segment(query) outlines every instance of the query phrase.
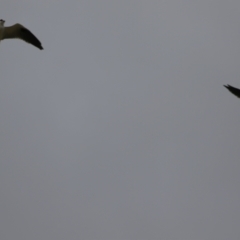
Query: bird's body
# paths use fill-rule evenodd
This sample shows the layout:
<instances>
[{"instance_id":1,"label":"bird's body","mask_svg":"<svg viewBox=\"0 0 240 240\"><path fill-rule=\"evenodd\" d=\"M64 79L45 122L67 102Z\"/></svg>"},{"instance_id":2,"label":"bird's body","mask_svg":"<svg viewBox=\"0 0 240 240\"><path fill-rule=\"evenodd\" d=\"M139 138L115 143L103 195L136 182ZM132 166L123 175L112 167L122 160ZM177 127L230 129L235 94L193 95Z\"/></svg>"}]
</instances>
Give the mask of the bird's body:
<instances>
[{"instance_id":1,"label":"bird's body","mask_svg":"<svg viewBox=\"0 0 240 240\"><path fill-rule=\"evenodd\" d=\"M0 41L6 39L12 39L17 38L23 40L28 43L33 45L41 50L43 50L43 48L40 41L26 28L20 24L18 24L18 23L8 27L4 27L4 25L5 21L1 19L0 22Z\"/></svg>"},{"instance_id":2,"label":"bird's body","mask_svg":"<svg viewBox=\"0 0 240 240\"><path fill-rule=\"evenodd\" d=\"M239 98L240 98L240 89L234 87L230 85L224 85L224 87L225 87L233 94Z\"/></svg>"},{"instance_id":3,"label":"bird's body","mask_svg":"<svg viewBox=\"0 0 240 240\"><path fill-rule=\"evenodd\" d=\"M2 40L3 39L4 27L2 22L0 22L0 39Z\"/></svg>"}]
</instances>

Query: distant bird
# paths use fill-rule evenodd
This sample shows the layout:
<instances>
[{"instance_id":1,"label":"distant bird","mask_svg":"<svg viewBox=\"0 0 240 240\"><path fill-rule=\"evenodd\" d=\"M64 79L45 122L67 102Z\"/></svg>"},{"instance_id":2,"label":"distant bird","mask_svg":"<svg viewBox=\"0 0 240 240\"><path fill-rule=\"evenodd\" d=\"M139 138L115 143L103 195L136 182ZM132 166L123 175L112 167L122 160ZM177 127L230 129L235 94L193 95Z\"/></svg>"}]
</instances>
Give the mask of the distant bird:
<instances>
[{"instance_id":1,"label":"distant bird","mask_svg":"<svg viewBox=\"0 0 240 240\"><path fill-rule=\"evenodd\" d=\"M33 45L41 50L43 50L43 48L40 41L26 28L20 24L18 24L18 23L9 27L4 27L4 25L5 21L1 19L0 22L0 41L5 39L9 39L16 38L21 39L27 42L28 43Z\"/></svg>"},{"instance_id":2,"label":"distant bird","mask_svg":"<svg viewBox=\"0 0 240 240\"><path fill-rule=\"evenodd\" d=\"M230 85L224 85L224 87L225 87L233 94L239 98L240 98L240 89L234 87Z\"/></svg>"}]
</instances>

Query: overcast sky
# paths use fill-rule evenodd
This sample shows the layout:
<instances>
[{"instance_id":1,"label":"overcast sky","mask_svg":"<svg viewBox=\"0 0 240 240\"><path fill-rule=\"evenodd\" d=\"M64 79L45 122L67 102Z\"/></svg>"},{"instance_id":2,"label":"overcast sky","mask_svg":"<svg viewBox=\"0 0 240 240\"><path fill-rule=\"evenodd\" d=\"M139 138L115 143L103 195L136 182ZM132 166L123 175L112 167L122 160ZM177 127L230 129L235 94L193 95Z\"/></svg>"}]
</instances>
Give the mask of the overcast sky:
<instances>
[{"instance_id":1,"label":"overcast sky","mask_svg":"<svg viewBox=\"0 0 240 240\"><path fill-rule=\"evenodd\" d=\"M0 236L2 240L188 240L215 240L240 239L240 100L225 89L222 84L230 84L240 89L240 1L204 0L199 1L185 0L80 0L44 0L40 1L18 0L1 1L1 18L6 20L6 26L19 22L32 31L42 42L44 50L40 50L19 40L6 40L0 43Z\"/></svg>"}]
</instances>

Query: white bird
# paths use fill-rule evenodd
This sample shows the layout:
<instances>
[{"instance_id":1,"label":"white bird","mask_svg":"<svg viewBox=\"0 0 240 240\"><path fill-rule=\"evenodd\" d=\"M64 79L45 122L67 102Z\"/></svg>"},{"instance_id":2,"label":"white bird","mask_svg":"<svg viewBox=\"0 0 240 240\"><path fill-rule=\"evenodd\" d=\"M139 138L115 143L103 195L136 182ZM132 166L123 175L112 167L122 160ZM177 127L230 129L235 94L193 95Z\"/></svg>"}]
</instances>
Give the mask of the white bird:
<instances>
[{"instance_id":1,"label":"white bird","mask_svg":"<svg viewBox=\"0 0 240 240\"><path fill-rule=\"evenodd\" d=\"M32 32L20 24L18 24L18 23L8 27L4 27L4 25L5 21L1 19L0 22L0 41L5 39L9 39L16 38L21 39L27 42L28 43L33 45L41 50L43 50L43 48L40 41L31 33Z\"/></svg>"}]
</instances>

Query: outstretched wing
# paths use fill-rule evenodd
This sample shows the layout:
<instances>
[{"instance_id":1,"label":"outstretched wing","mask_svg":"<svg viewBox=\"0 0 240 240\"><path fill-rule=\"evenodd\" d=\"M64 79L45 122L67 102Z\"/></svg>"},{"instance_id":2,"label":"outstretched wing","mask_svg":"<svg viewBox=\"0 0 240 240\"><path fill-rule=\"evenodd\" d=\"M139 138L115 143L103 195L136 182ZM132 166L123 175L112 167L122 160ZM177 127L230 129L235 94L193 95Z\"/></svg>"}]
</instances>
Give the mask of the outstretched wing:
<instances>
[{"instance_id":1,"label":"outstretched wing","mask_svg":"<svg viewBox=\"0 0 240 240\"><path fill-rule=\"evenodd\" d=\"M224 87L225 87L233 94L239 98L240 98L240 89L234 87L230 85L224 85Z\"/></svg>"},{"instance_id":2,"label":"outstretched wing","mask_svg":"<svg viewBox=\"0 0 240 240\"><path fill-rule=\"evenodd\" d=\"M14 24L13 26L5 27L3 32L2 39L0 40L9 39L18 38L23 40L33 45L41 50L43 49L43 48L40 41L32 34L32 32L20 24L16 23L18 24Z\"/></svg>"},{"instance_id":3,"label":"outstretched wing","mask_svg":"<svg viewBox=\"0 0 240 240\"><path fill-rule=\"evenodd\" d=\"M28 43L32 44L33 45L41 50L43 50L43 48L40 41L32 34L32 32L24 27L21 27L19 30L19 38L20 38Z\"/></svg>"}]
</instances>

